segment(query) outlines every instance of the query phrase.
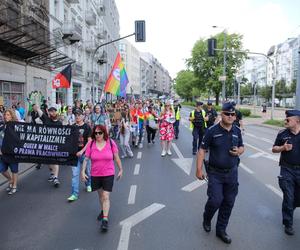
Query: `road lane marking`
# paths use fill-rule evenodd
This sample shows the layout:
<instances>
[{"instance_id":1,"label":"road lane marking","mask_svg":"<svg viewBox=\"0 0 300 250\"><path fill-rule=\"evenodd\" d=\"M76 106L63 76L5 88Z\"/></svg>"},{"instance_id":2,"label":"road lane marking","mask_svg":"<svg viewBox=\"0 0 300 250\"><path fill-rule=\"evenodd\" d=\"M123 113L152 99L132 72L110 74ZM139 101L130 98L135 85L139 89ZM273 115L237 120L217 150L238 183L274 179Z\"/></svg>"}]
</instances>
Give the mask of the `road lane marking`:
<instances>
[{"instance_id":1,"label":"road lane marking","mask_svg":"<svg viewBox=\"0 0 300 250\"><path fill-rule=\"evenodd\" d=\"M135 214L120 222L120 224L122 227L120 238L117 250L126 250L128 249L130 236L131 228L133 227L142 221L146 219L157 212L165 207L165 205L156 203L153 203L153 204L136 213Z\"/></svg>"},{"instance_id":2,"label":"road lane marking","mask_svg":"<svg viewBox=\"0 0 300 250\"><path fill-rule=\"evenodd\" d=\"M134 175L139 175L140 168L140 164L136 164L134 170Z\"/></svg>"},{"instance_id":3,"label":"road lane marking","mask_svg":"<svg viewBox=\"0 0 300 250\"><path fill-rule=\"evenodd\" d=\"M198 188L206 183L206 181L204 180L197 180L183 187L181 190L188 192L191 192Z\"/></svg>"},{"instance_id":4,"label":"road lane marking","mask_svg":"<svg viewBox=\"0 0 300 250\"><path fill-rule=\"evenodd\" d=\"M282 192L273 186L269 184L265 184L266 186L267 187L280 197L283 198L283 196Z\"/></svg>"},{"instance_id":5,"label":"road lane marking","mask_svg":"<svg viewBox=\"0 0 300 250\"><path fill-rule=\"evenodd\" d=\"M243 169L250 174L254 174L254 172L245 165L246 164L240 163L239 166Z\"/></svg>"},{"instance_id":6,"label":"road lane marking","mask_svg":"<svg viewBox=\"0 0 300 250\"><path fill-rule=\"evenodd\" d=\"M264 153L260 152L256 152L258 153L253 154L247 157L250 158L258 158L264 155Z\"/></svg>"},{"instance_id":7,"label":"road lane marking","mask_svg":"<svg viewBox=\"0 0 300 250\"><path fill-rule=\"evenodd\" d=\"M137 159L141 159L142 157L142 152L138 152L137 157Z\"/></svg>"},{"instance_id":8,"label":"road lane marking","mask_svg":"<svg viewBox=\"0 0 300 250\"><path fill-rule=\"evenodd\" d=\"M172 161L188 175L190 175L192 167L193 162L193 158L184 158L183 154L181 153L179 149L175 143L172 143L172 146L178 157L177 159L172 158Z\"/></svg>"},{"instance_id":9,"label":"road lane marking","mask_svg":"<svg viewBox=\"0 0 300 250\"><path fill-rule=\"evenodd\" d=\"M259 139L260 140L268 143L273 144L273 141L269 139L257 136L253 134L247 132L244 134L250 137L254 137L252 138Z\"/></svg>"},{"instance_id":10,"label":"road lane marking","mask_svg":"<svg viewBox=\"0 0 300 250\"><path fill-rule=\"evenodd\" d=\"M183 154L181 153L179 149L175 143L172 143L173 148L176 153L179 159L180 158L184 158Z\"/></svg>"},{"instance_id":11,"label":"road lane marking","mask_svg":"<svg viewBox=\"0 0 300 250\"><path fill-rule=\"evenodd\" d=\"M131 205L135 204L136 193L137 189L137 185L131 185L128 199L128 204Z\"/></svg>"},{"instance_id":12,"label":"road lane marking","mask_svg":"<svg viewBox=\"0 0 300 250\"><path fill-rule=\"evenodd\" d=\"M263 150L252 145L248 143L244 142L244 146L245 145L251 148L255 149L255 150L260 152L264 154L262 156L272 160L276 162L279 162L279 156L275 155L273 155Z\"/></svg>"}]
</instances>

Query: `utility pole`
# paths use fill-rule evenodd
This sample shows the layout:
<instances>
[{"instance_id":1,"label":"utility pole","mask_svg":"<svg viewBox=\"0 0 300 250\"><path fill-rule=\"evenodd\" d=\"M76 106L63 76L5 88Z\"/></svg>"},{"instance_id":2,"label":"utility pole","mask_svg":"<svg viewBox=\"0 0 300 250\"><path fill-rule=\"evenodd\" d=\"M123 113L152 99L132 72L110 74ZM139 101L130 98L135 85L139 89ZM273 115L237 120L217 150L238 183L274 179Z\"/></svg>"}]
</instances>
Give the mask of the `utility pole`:
<instances>
[{"instance_id":1,"label":"utility pole","mask_svg":"<svg viewBox=\"0 0 300 250\"><path fill-rule=\"evenodd\" d=\"M300 34L298 37L298 66L297 75L296 92L296 107L294 107L298 110L300 110Z\"/></svg>"},{"instance_id":2,"label":"utility pole","mask_svg":"<svg viewBox=\"0 0 300 250\"><path fill-rule=\"evenodd\" d=\"M223 55L224 53L223 64L224 64L223 71L223 79L222 90L222 94L223 102L225 102L226 98L226 62L227 64L226 59L227 42L226 39L227 41L227 35L226 30L225 28L223 32L224 36L224 51Z\"/></svg>"}]
</instances>

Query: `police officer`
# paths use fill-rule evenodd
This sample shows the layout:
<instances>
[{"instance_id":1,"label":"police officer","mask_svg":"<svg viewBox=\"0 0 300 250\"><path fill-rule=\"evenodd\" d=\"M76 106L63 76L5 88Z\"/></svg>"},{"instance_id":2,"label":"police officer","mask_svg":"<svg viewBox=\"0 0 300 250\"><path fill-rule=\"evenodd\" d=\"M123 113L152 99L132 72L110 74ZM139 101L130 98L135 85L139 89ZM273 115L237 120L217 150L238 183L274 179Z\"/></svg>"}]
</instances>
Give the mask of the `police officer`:
<instances>
[{"instance_id":1,"label":"police officer","mask_svg":"<svg viewBox=\"0 0 300 250\"><path fill-rule=\"evenodd\" d=\"M233 107L234 105L236 116L236 120L235 118L234 124L239 127L242 131L244 131L243 116L241 112L241 111L236 108L236 103L234 102L232 102Z\"/></svg>"},{"instance_id":2,"label":"police officer","mask_svg":"<svg viewBox=\"0 0 300 250\"><path fill-rule=\"evenodd\" d=\"M207 130L202 142L200 149L197 156L196 177L201 180L205 179L206 177L203 171L202 167L206 152L209 148L209 159L206 165L206 170L208 178L208 189L207 191L208 197L203 216L203 227L206 232L211 232L211 221L216 211L219 210L216 228L216 236L229 245L231 243L231 239L226 232L226 229L232 209L234 205L235 199L238 192L238 172L237 168L239 163L239 157L244 151L243 141L240 129L237 126L233 125L235 117L235 110L232 103L224 103L222 107L221 116L221 121L208 129Z\"/></svg>"},{"instance_id":3,"label":"police officer","mask_svg":"<svg viewBox=\"0 0 300 250\"><path fill-rule=\"evenodd\" d=\"M280 167L279 185L282 190L283 194L282 210L283 224L285 227L285 233L289 235L294 235L293 224L293 214L294 210L299 204L299 195L297 200L295 195L299 194L300 184L300 110L287 110L286 113L285 125L285 129L279 132L275 141L272 151L274 153L281 153L279 164L281 168Z\"/></svg>"},{"instance_id":4,"label":"police officer","mask_svg":"<svg viewBox=\"0 0 300 250\"><path fill-rule=\"evenodd\" d=\"M193 140L193 150L192 148L193 155L196 155L197 152L200 147L203 136L205 132L206 126L207 128L206 122L208 119L208 118L204 109L203 108L203 102L196 102L196 109L191 112L190 115L189 119L190 121L190 130L192 130Z\"/></svg>"},{"instance_id":5,"label":"police officer","mask_svg":"<svg viewBox=\"0 0 300 250\"><path fill-rule=\"evenodd\" d=\"M212 102L210 101L207 102L206 114L208 116L207 127L208 128L214 125L216 119L218 115L216 111L212 106Z\"/></svg>"},{"instance_id":6,"label":"police officer","mask_svg":"<svg viewBox=\"0 0 300 250\"><path fill-rule=\"evenodd\" d=\"M175 123L173 124L175 136L175 139L178 139L179 133L180 117L181 119L180 112L181 106L178 102L178 100L175 100L174 103L174 107L175 119Z\"/></svg>"}]
</instances>

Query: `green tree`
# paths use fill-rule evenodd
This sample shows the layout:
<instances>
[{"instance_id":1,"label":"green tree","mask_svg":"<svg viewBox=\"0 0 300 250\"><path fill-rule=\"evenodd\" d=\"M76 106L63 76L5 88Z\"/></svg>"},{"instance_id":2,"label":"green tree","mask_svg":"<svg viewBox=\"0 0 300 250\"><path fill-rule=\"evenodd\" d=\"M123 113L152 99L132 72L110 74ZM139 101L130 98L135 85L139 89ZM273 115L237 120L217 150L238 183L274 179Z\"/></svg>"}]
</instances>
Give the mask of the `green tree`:
<instances>
[{"instance_id":1,"label":"green tree","mask_svg":"<svg viewBox=\"0 0 300 250\"><path fill-rule=\"evenodd\" d=\"M219 97L222 87L222 82L218 79L223 73L223 52L218 51L215 57L209 57L207 49L207 39L199 39L195 44L192 50L192 57L186 61L188 61L188 65L194 70L195 76L199 79L197 87L204 92L213 92L215 96L217 105L219 102ZM244 53L237 53L227 52L226 58L227 62L226 67L226 89L228 94L232 94L234 76L238 68L241 64L245 55ZM242 36L238 34L227 34L226 39L227 49L242 50ZM217 49L223 49L224 39L224 33L220 33L215 36L217 40Z\"/></svg>"},{"instance_id":2,"label":"green tree","mask_svg":"<svg viewBox=\"0 0 300 250\"><path fill-rule=\"evenodd\" d=\"M284 97L285 97L288 92L288 89L286 85L286 81L283 79L280 80L275 83L275 87L276 93L275 91L276 97L277 98L280 100Z\"/></svg>"},{"instance_id":3,"label":"green tree","mask_svg":"<svg viewBox=\"0 0 300 250\"><path fill-rule=\"evenodd\" d=\"M294 95L296 93L296 89L297 83L296 79L293 79L288 91L290 91L288 92Z\"/></svg>"},{"instance_id":4,"label":"green tree","mask_svg":"<svg viewBox=\"0 0 300 250\"><path fill-rule=\"evenodd\" d=\"M176 93L187 100L191 100L193 96L193 89L196 84L197 80L195 77L193 72L189 70L183 70L178 73L176 78L175 81L176 82L175 87Z\"/></svg>"},{"instance_id":5,"label":"green tree","mask_svg":"<svg viewBox=\"0 0 300 250\"><path fill-rule=\"evenodd\" d=\"M270 100L272 96L272 86L266 85L261 87L260 88L258 94L265 99L267 100L265 101L270 101Z\"/></svg>"}]
</instances>

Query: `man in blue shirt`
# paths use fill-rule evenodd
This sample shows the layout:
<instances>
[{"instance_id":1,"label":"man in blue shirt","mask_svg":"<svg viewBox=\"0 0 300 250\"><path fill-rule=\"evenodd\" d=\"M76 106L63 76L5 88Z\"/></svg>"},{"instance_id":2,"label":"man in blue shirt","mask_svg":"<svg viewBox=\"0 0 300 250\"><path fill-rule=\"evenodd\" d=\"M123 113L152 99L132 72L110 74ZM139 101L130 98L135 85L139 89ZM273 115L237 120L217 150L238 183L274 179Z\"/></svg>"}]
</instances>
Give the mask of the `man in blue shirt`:
<instances>
[{"instance_id":1,"label":"man in blue shirt","mask_svg":"<svg viewBox=\"0 0 300 250\"><path fill-rule=\"evenodd\" d=\"M205 179L206 177L202 169L203 164L207 150L209 150L209 159L206 165L206 170L208 178L208 191L207 189L208 198L203 216L203 227L206 232L211 232L211 221L216 211L219 210L216 228L216 236L220 238L224 243L231 244L231 238L227 235L226 230L231 212L235 202L235 198L238 192L238 172L237 168L239 163L239 157L244 151L243 141L240 129L237 126L233 125L235 118L235 109L232 103L224 103L222 107L221 117L221 121L207 130L204 137L199 151L197 155L196 177L201 180Z\"/></svg>"},{"instance_id":2,"label":"man in blue shirt","mask_svg":"<svg viewBox=\"0 0 300 250\"><path fill-rule=\"evenodd\" d=\"M300 110L286 110L285 129L280 131L277 136L272 150L273 153L281 153L279 164L281 168L280 167L279 185L282 190L283 194L282 210L283 224L285 227L285 233L289 235L294 235L293 224L293 213L295 208L300 206Z\"/></svg>"}]
</instances>

